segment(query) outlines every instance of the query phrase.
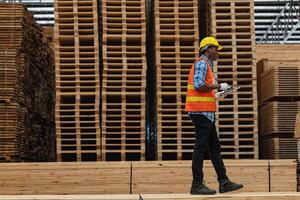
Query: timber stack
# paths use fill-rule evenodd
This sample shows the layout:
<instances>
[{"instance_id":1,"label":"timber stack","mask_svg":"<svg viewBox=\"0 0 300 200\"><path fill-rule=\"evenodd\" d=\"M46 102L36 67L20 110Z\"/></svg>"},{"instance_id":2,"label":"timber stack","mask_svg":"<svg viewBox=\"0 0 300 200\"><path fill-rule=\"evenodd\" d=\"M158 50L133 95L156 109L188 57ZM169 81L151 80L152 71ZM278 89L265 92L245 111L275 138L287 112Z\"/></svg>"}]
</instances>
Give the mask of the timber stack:
<instances>
[{"instance_id":1,"label":"timber stack","mask_svg":"<svg viewBox=\"0 0 300 200\"><path fill-rule=\"evenodd\" d=\"M0 4L0 63L1 67L0 76L0 86L1 90L0 103L0 128L1 132L0 139L0 161L55 161L55 141L54 118L54 76L53 53L49 46L48 41L42 32L42 28L36 23L33 17L22 4Z\"/></svg>"},{"instance_id":2,"label":"timber stack","mask_svg":"<svg viewBox=\"0 0 300 200\"><path fill-rule=\"evenodd\" d=\"M259 115L260 125L259 123L260 149L262 158L269 159L298 159L298 151L297 144L300 137L299 133L297 115L300 111L300 93L299 89L300 79L300 60L298 56L300 52L300 45L288 45L284 46L280 45L257 45L257 50L261 57L257 65L258 81L259 79L258 89L259 93L258 97L259 105Z\"/></svg>"}]
</instances>

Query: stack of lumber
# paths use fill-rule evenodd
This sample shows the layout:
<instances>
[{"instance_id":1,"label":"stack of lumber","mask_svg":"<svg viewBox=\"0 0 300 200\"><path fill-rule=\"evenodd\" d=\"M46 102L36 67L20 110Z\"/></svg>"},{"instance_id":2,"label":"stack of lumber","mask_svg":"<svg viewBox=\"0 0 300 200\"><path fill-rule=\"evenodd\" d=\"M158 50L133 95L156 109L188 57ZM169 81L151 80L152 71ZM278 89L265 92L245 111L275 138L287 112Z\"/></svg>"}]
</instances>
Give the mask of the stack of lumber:
<instances>
[{"instance_id":1,"label":"stack of lumber","mask_svg":"<svg viewBox=\"0 0 300 200\"><path fill-rule=\"evenodd\" d=\"M218 104L217 121L216 123L222 147L222 153L224 158L258 158L257 101L256 79L255 56L254 11L254 0L211 0L211 12L212 20L207 23L211 25L211 35L216 37L224 49L219 52L219 58L214 69L219 83L226 82L236 88L240 86L240 89L227 96L225 99L220 99Z\"/></svg>"},{"instance_id":2,"label":"stack of lumber","mask_svg":"<svg viewBox=\"0 0 300 200\"><path fill-rule=\"evenodd\" d=\"M269 139L269 138L263 140L262 144L263 146L262 156L263 158L274 159L297 159L298 157L298 146L297 148L298 143L298 139L296 138L283 138L273 137Z\"/></svg>"},{"instance_id":3,"label":"stack of lumber","mask_svg":"<svg viewBox=\"0 0 300 200\"><path fill-rule=\"evenodd\" d=\"M147 68L146 57L146 0L137 0L133 1L129 0L104 0L102 3L102 22L103 28L102 39L103 61L102 101L102 148L103 160L109 161L112 160L124 161L137 160L145 160L145 156L146 108L146 72Z\"/></svg>"},{"instance_id":4,"label":"stack of lumber","mask_svg":"<svg viewBox=\"0 0 300 200\"><path fill-rule=\"evenodd\" d=\"M266 103L266 102L279 99L279 98L284 99L289 98L300 99L300 91L299 87L300 83L300 63L298 66L294 64L295 65L287 65L282 64L280 67L280 65L274 66L260 74L261 84L260 89L260 98L259 100L260 104Z\"/></svg>"},{"instance_id":5,"label":"stack of lumber","mask_svg":"<svg viewBox=\"0 0 300 200\"><path fill-rule=\"evenodd\" d=\"M296 116L300 111L299 97L300 97L299 85L300 63L300 59L295 55L300 53L300 45L276 45L258 45L257 50L260 59L257 65L259 110L259 132L261 144L260 147L261 157L268 159L273 159L298 158L298 150L297 145L299 136L297 126Z\"/></svg>"},{"instance_id":6,"label":"stack of lumber","mask_svg":"<svg viewBox=\"0 0 300 200\"><path fill-rule=\"evenodd\" d=\"M243 160L226 160L224 161L227 171L228 176L234 181L242 183L246 186L240 192L259 192L268 191L272 192L279 191L296 191L296 160L287 160L283 161L279 160L251 160L245 159ZM133 193L145 194L158 193L164 194L165 193L188 193L192 179L191 162L183 161L160 161L162 162L133 163L132 167L133 179L133 187L132 189ZM218 187L217 177L214 169L210 161L204 161L204 167L205 181L208 186L217 189Z\"/></svg>"},{"instance_id":7,"label":"stack of lumber","mask_svg":"<svg viewBox=\"0 0 300 200\"><path fill-rule=\"evenodd\" d=\"M56 94L55 117L57 141L57 161L101 161L100 130L99 114L100 100L99 54L97 0L71 0L69 1L54 1L55 19L54 36L56 76Z\"/></svg>"},{"instance_id":8,"label":"stack of lumber","mask_svg":"<svg viewBox=\"0 0 300 200\"><path fill-rule=\"evenodd\" d=\"M298 44L283 44L285 45L277 44L257 44L256 47L256 55L257 61L259 61L265 59L269 60L271 66L272 66L284 63L290 63L288 64L294 63L298 63L300 62L299 58L300 50L300 45Z\"/></svg>"},{"instance_id":9,"label":"stack of lumber","mask_svg":"<svg viewBox=\"0 0 300 200\"><path fill-rule=\"evenodd\" d=\"M1 195L73 195L88 194L92 195L99 194L155 194L188 193L191 185L192 179L191 161L135 161L131 162L77 162L37 163L4 163L0 165L0 175ZM239 191L243 192L296 192L296 166L297 164L295 160L245 160L225 160L228 176L234 181L244 184L244 188ZM217 177L213 167L210 161L204 161L205 180L208 186L217 189L218 187Z\"/></svg>"},{"instance_id":10,"label":"stack of lumber","mask_svg":"<svg viewBox=\"0 0 300 200\"><path fill-rule=\"evenodd\" d=\"M157 154L158 160L172 160L191 159L194 143L194 127L185 110L185 99L187 87L187 83L189 71L194 61L199 58L198 51L199 40L198 13L198 0L173 1L155 0L154 5L155 28L154 29L155 37L155 60L156 80L157 100L156 98L157 116Z\"/></svg>"},{"instance_id":11,"label":"stack of lumber","mask_svg":"<svg viewBox=\"0 0 300 200\"><path fill-rule=\"evenodd\" d=\"M55 143L54 120L54 76L53 53L50 48L47 40L42 32L42 28L36 23L33 17L22 4L2 4L0 6L0 63L1 67L0 76L0 86L1 90L0 103L0 159L4 161L51 161L55 160Z\"/></svg>"},{"instance_id":12,"label":"stack of lumber","mask_svg":"<svg viewBox=\"0 0 300 200\"><path fill-rule=\"evenodd\" d=\"M260 121L261 119L260 128L260 135L262 136L276 134L281 134L283 138L284 137L292 137L294 132L295 126L296 116L299 111L300 113L300 102L283 102L273 101L260 108Z\"/></svg>"}]
</instances>

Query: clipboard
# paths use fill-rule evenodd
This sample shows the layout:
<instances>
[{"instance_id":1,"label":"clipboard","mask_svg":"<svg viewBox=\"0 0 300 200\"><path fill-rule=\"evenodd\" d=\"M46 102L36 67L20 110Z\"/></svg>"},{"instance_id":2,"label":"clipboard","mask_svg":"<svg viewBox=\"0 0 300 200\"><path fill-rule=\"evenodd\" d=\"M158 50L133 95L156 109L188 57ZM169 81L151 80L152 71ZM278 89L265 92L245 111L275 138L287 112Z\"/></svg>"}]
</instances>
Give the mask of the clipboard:
<instances>
[{"instance_id":1,"label":"clipboard","mask_svg":"<svg viewBox=\"0 0 300 200\"><path fill-rule=\"evenodd\" d=\"M216 93L216 95L215 95L217 99L221 99L225 98L228 94L230 94L234 92L238 92L236 91L238 90L242 87L231 87L229 90L225 91L221 91Z\"/></svg>"}]
</instances>

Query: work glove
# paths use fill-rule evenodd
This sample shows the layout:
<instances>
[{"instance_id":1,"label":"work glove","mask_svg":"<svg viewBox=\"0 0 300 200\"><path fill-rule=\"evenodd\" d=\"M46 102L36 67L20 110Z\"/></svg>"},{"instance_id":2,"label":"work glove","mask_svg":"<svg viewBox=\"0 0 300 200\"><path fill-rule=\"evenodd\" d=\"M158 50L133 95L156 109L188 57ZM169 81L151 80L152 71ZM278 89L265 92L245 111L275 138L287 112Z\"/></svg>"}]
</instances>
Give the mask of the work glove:
<instances>
[{"instance_id":1,"label":"work glove","mask_svg":"<svg viewBox=\"0 0 300 200\"><path fill-rule=\"evenodd\" d=\"M231 86L229 84L225 83L221 83L220 86L220 90L225 91L227 91L231 89Z\"/></svg>"}]
</instances>

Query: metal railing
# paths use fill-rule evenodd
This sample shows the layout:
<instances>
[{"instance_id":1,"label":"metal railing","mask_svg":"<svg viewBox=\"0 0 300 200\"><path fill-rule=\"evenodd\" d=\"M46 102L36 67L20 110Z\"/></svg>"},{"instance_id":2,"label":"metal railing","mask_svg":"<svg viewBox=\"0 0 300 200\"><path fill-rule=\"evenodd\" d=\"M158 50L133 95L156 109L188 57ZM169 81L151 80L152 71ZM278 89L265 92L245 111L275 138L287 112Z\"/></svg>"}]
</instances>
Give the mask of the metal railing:
<instances>
[{"instance_id":1,"label":"metal railing","mask_svg":"<svg viewBox=\"0 0 300 200\"><path fill-rule=\"evenodd\" d=\"M53 2L55 0L0 0L0 3L21 3L25 4L28 10L33 14L35 18L38 23L44 26L52 26L54 23L54 9Z\"/></svg>"},{"instance_id":2,"label":"metal railing","mask_svg":"<svg viewBox=\"0 0 300 200\"><path fill-rule=\"evenodd\" d=\"M0 0L0 2L15 3L49 3L55 1L53 0Z\"/></svg>"},{"instance_id":3,"label":"metal railing","mask_svg":"<svg viewBox=\"0 0 300 200\"><path fill-rule=\"evenodd\" d=\"M290 0L282 9L281 11L266 31L263 36L260 40L259 43L287 43L300 26L300 0Z\"/></svg>"}]
</instances>

